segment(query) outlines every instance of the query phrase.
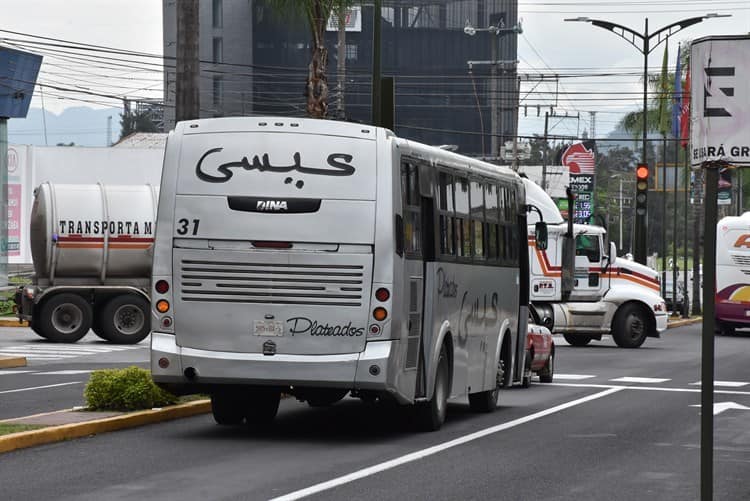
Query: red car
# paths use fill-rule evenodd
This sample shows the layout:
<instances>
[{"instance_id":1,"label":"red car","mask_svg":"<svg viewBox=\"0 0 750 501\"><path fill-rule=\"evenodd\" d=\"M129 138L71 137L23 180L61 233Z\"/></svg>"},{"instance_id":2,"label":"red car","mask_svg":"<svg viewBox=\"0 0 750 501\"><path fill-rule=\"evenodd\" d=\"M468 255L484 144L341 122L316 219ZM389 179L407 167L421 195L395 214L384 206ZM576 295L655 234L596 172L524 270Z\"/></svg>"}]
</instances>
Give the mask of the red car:
<instances>
[{"instance_id":1,"label":"red car","mask_svg":"<svg viewBox=\"0 0 750 501\"><path fill-rule=\"evenodd\" d=\"M532 375L537 373L541 383L551 383L553 379L555 350L554 341L551 332L545 327L530 323L529 322L526 343L526 355L524 375L522 381L522 387L528 387L530 383Z\"/></svg>"}]
</instances>

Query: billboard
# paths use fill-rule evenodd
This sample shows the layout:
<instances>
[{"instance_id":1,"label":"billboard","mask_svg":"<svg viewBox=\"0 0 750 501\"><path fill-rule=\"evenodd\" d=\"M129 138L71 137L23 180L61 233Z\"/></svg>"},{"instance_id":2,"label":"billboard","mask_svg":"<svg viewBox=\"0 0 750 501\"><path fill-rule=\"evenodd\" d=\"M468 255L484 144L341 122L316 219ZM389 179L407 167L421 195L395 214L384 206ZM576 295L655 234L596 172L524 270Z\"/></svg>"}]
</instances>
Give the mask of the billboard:
<instances>
[{"instance_id":1,"label":"billboard","mask_svg":"<svg viewBox=\"0 0 750 501\"><path fill-rule=\"evenodd\" d=\"M0 117L7 118L25 118L27 114L42 59L41 56L0 46Z\"/></svg>"},{"instance_id":2,"label":"billboard","mask_svg":"<svg viewBox=\"0 0 750 501\"><path fill-rule=\"evenodd\" d=\"M750 166L750 63L750 35L742 36L711 36L692 41L690 62L691 68L691 164L698 167L704 162L722 160L737 166Z\"/></svg>"},{"instance_id":3,"label":"billboard","mask_svg":"<svg viewBox=\"0 0 750 501\"><path fill-rule=\"evenodd\" d=\"M577 223L588 224L593 216L594 207L595 165L594 141L585 141L572 144L562 153L561 160L562 164L569 169L570 188L576 196L573 211L573 220Z\"/></svg>"}]
</instances>

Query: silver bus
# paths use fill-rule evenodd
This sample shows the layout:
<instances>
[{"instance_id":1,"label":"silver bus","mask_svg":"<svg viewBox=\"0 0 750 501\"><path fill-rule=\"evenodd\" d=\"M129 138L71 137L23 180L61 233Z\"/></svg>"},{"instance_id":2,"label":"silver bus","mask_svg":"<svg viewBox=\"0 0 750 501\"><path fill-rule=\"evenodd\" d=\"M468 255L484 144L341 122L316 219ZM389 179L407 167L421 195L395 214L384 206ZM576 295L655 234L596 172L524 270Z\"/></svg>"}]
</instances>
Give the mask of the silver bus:
<instances>
[{"instance_id":1,"label":"silver bus","mask_svg":"<svg viewBox=\"0 0 750 501\"><path fill-rule=\"evenodd\" d=\"M209 119L182 122L170 133L166 149L156 227L152 277L151 368L154 382L179 394L203 392L211 395L214 419L220 424L259 423L275 418L281 394L290 394L314 406L331 405L346 396L411 404L420 429L436 430L444 423L448 398L467 396L472 410L490 412L497 406L499 388L521 380L528 313L528 258L523 184L514 171L397 137L390 130L352 123L307 119L254 117Z\"/></svg>"}]
</instances>

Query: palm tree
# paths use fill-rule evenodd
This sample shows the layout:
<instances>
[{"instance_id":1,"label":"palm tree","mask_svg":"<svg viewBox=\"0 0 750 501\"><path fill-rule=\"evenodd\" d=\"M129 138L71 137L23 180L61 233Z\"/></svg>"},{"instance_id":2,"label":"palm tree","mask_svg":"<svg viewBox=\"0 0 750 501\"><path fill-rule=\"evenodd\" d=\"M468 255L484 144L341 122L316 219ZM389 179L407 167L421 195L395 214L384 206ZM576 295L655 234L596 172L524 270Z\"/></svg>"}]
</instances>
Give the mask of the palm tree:
<instances>
[{"instance_id":1,"label":"palm tree","mask_svg":"<svg viewBox=\"0 0 750 501\"><path fill-rule=\"evenodd\" d=\"M327 68L328 49L325 45L325 35L327 22L333 12L339 12L346 7L353 4L355 0L272 0L271 3L281 12L288 13L292 12L304 14L309 24L311 35L311 58L308 68L305 93L307 100L307 115L314 118L322 118L327 115L329 90L326 72Z\"/></svg>"},{"instance_id":2,"label":"palm tree","mask_svg":"<svg viewBox=\"0 0 750 501\"><path fill-rule=\"evenodd\" d=\"M654 96L651 100L647 109L647 132L659 132L660 115L659 106L662 99L664 85L661 74L651 74L649 78L648 86ZM618 127L623 129L632 135L636 139L642 134L643 128L643 110L628 112L619 122ZM671 84L674 80L674 73L668 75L667 80ZM667 116L668 122L671 125L671 116Z\"/></svg>"}]
</instances>

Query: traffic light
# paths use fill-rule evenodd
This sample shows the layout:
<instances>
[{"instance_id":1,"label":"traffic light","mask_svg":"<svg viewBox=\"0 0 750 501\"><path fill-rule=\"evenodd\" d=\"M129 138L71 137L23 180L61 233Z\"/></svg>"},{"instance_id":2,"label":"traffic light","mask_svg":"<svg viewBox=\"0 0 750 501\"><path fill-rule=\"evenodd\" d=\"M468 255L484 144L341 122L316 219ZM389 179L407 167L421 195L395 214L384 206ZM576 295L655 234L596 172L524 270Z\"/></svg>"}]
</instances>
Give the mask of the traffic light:
<instances>
[{"instance_id":1,"label":"traffic light","mask_svg":"<svg viewBox=\"0 0 750 501\"><path fill-rule=\"evenodd\" d=\"M636 216L645 216L647 213L647 199L649 179L649 169L647 164L639 163L636 169Z\"/></svg>"},{"instance_id":2,"label":"traffic light","mask_svg":"<svg viewBox=\"0 0 750 501\"><path fill-rule=\"evenodd\" d=\"M649 183L649 168L647 163L639 163L636 168L636 191L634 241L634 247L635 261L642 264L646 264L647 246L647 232L648 219L647 215L648 209L647 198Z\"/></svg>"}]
</instances>

